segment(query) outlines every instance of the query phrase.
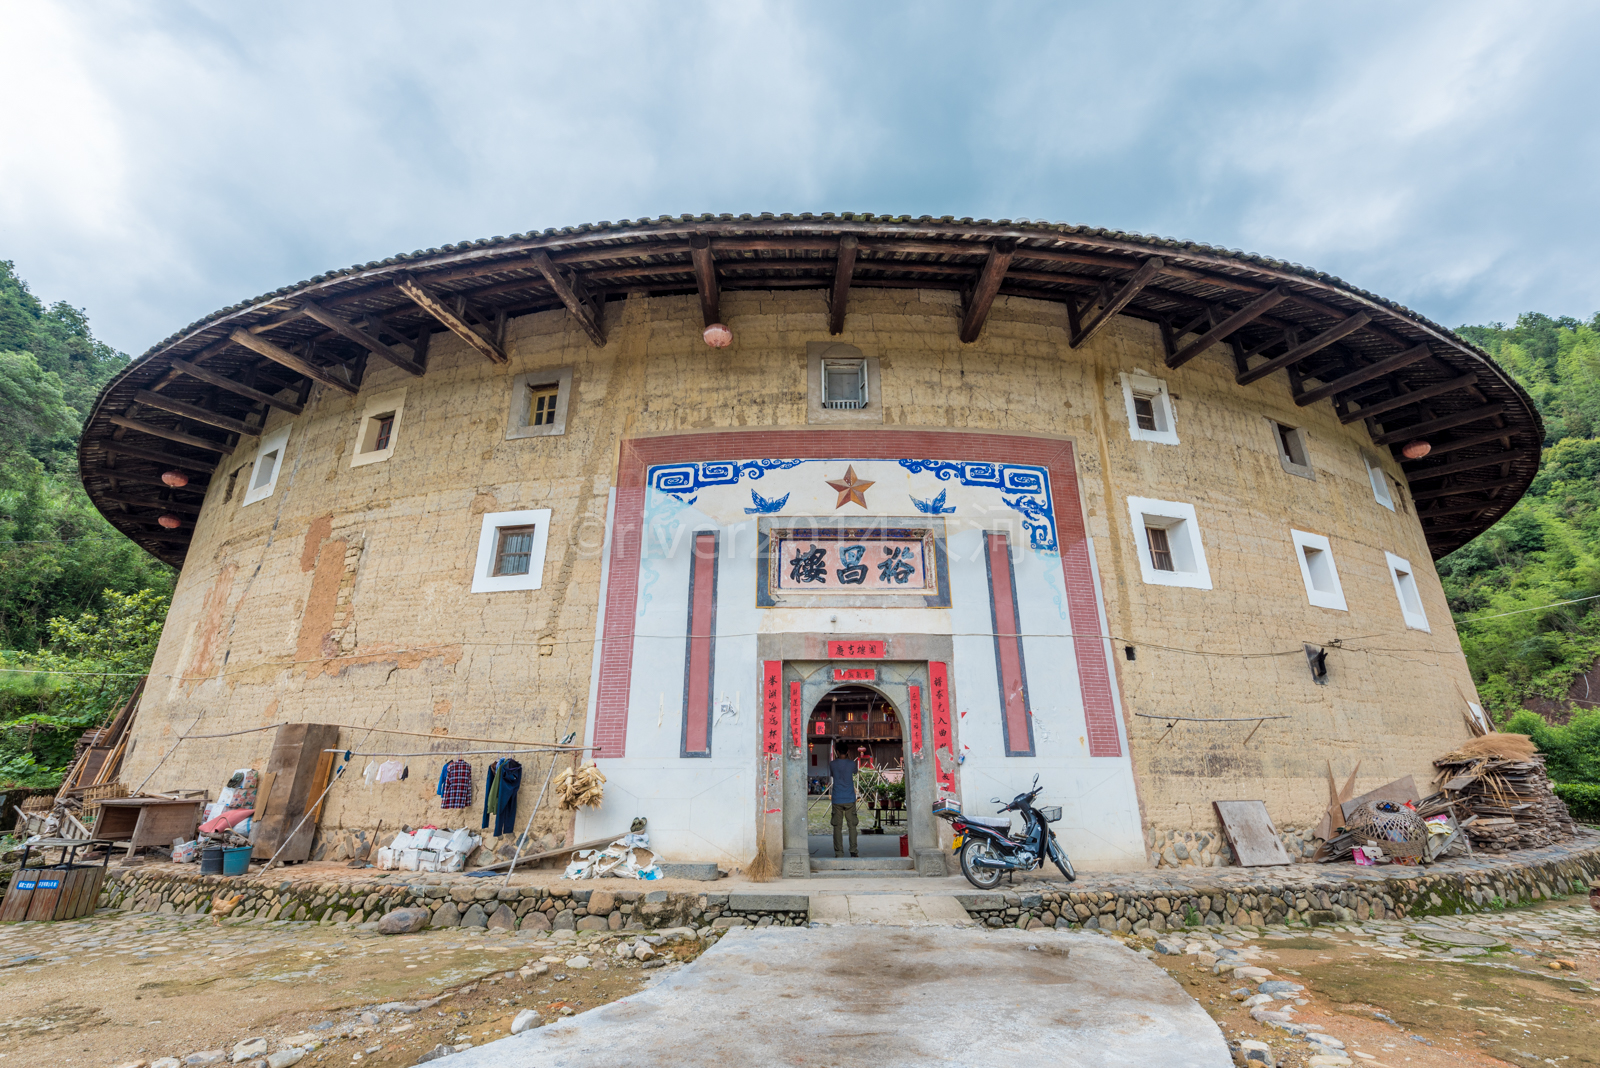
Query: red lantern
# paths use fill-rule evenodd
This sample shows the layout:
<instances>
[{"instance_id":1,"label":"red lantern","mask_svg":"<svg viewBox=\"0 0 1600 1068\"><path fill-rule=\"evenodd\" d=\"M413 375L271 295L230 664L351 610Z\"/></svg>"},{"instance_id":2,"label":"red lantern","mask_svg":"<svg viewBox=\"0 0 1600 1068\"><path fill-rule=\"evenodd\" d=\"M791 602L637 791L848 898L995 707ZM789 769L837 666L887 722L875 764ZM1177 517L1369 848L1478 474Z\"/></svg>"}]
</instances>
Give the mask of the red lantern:
<instances>
[{"instance_id":1,"label":"red lantern","mask_svg":"<svg viewBox=\"0 0 1600 1068\"><path fill-rule=\"evenodd\" d=\"M1402 449L1403 456L1409 459L1422 459L1431 453L1431 444L1425 440L1417 439L1406 444Z\"/></svg>"},{"instance_id":2,"label":"red lantern","mask_svg":"<svg viewBox=\"0 0 1600 1068\"><path fill-rule=\"evenodd\" d=\"M187 476L181 472L176 470L168 470L161 475L161 479L167 486L175 488L181 488L187 485L189 480Z\"/></svg>"},{"instance_id":3,"label":"red lantern","mask_svg":"<svg viewBox=\"0 0 1600 1068\"><path fill-rule=\"evenodd\" d=\"M181 521L179 517L171 513L167 513L159 517L157 521L161 527L171 530L180 527Z\"/></svg>"},{"instance_id":4,"label":"red lantern","mask_svg":"<svg viewBox=\"0 0 1600 1068\"><path fill-rule=\"evenodd\" d=\"M714 348L725 348L731 344L732 334L728 327L720 323L713 323L703 331L703 338L708 345Z\"/></svg>"}]
</instances>

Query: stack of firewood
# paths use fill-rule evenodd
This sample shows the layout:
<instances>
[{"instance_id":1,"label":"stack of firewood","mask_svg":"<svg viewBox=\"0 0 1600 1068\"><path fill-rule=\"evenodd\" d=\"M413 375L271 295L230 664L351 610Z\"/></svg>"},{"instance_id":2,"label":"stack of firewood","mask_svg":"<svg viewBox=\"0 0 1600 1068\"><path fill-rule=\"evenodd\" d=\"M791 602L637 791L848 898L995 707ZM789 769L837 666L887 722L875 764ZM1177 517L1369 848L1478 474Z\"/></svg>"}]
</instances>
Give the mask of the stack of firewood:
<instances>
[{"instance_id":1,"label":"stack of firewood","mask_svg":"<svg viewBox=\"0 0 1600 1068\"><path fill-rule=\"evenodd\" d=\"M1527 735L1491 733L1475 739L1455 751L1434 761L1439 773L1434 781L1440 792L1423 802L1424 815L1437 811L1451 811L1469 835L1474 847L1494 853L1546 846L1576 833L1576 826L1563 802L1553 793L1543 760Z\"/></svg>"}]
</instances>

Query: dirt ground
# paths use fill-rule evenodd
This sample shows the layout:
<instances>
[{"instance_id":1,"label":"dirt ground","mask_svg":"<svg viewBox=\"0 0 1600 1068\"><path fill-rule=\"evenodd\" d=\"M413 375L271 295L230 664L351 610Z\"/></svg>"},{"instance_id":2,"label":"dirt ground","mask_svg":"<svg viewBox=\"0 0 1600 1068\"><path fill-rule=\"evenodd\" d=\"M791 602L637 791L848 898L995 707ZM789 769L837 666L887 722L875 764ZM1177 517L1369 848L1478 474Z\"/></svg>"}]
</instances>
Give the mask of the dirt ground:
<instances>
[{"instance_id":1,"label":"dirt ground","mask_svg":"<svg viewBox=\"0 0 1600 1068\"><path fill-rule=\"evenodd\" d=\"M1579 897L1523 909L1450 918L1447 923L1500 943L1488 949L1448 948L1418 934L1439 929L1441 920L1323 927L1302 931L1243 932L1223 945L1250 952L1248 962L1307 989L1270 1007L1293 1005L1293 1023L1320 1029L1342 1041L1352 1063L1380 1068L1483 1068L1487 1066L1600 1065L1600 917ZM1153 957L1208 1010L1230 1040L1253 1039L1269 1044L1279 1065L1300 1068L1320 1051L1284 1030L1256 1020L1234 992L1256 988L1225 971L1219 975L1197 955L1181 952ZM1128 939L1132 945L1154 945L1154 939Z\"/></svg>"},{"instance_id":2,"label":"dirt ground","mask_svg":"<svg viewBox=\"0 0 1600 1068\"><path fill-rule=\"evenodd\" d=\"M217 926L207 918L104 912L80 921L0 927L0 1064L105 1067L224 1049L250 1037L266 1036L271 1050L322 1042L300 1065L410 1066L436 1045L476 1044L506 1036L517 1012L530 1007L546 1019L624 998L699 955L698 942L664 943L650 965L614 955L619 935L559 940L448 929L388 937L331 925L250 921ZM587 968L566 963L580 954L593 962ZM543 963L544 974L521 973Z\"/></svg>"}]
</instances>

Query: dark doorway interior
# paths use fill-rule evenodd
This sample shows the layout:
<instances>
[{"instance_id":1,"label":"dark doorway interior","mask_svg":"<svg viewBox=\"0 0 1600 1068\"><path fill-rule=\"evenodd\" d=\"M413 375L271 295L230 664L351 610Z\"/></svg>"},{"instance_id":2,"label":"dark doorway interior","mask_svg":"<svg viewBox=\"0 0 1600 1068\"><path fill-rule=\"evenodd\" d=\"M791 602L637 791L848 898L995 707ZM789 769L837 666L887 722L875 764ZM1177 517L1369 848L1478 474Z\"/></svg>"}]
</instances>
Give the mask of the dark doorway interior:
<instances>
[{"instance_id":1,"label":"dark doorway interior","mask_svg":"<svg viewBox=\"0 0 1600 1068\"><path fill-rule=\"evenodd\" d=\"M833 857L831 831L825 827L832 809L829 793L829 766L835 741L843 741L857 764L857 807L862 835L860 852L863 857L900 857L900 836L906 833L904 803L905 749L901 721L894 708L880 693L862 686L843 686L827 694L814 709L806 728L809 843L811 856Z\"/></svg>"}]
</instances>

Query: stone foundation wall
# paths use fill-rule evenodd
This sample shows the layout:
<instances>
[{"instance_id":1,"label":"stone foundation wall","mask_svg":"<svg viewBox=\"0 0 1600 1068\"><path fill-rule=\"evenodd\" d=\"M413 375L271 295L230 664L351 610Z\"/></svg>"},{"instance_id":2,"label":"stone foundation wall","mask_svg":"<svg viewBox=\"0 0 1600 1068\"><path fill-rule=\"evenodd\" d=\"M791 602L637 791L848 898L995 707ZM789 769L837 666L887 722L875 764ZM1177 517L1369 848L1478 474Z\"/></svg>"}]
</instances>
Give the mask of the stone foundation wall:
<instances>
[{"instance_id":1,"label":"stone foundation wall","mask_svg":"<svg viewBox=\"0 0 1600 1068\"><path fill-rule=\"evenodd\" d=\"M1414 877L1401 876L1406 869L1387 868L1383 876L1359 880L1328 878L1305 882L1297 877L1295 885L1257 883L1208 888L1197 884L1190 893L1121 891L972 893L955 895L971 917L989 926L1025 929L1063 925L1122 931L1171 930L1188 926L1233 924L1238 926L1301 922L1314 924L1480 911L1587 891L1587 881L1600 875L1600 847L1561 860L1467 872L1433 873L1418 868Z\"/></svg>"},{"instance_id":2,"label":"stone foundation wall","mask_svg":"<svg viewBox=\"0 0 1600 1068\"><path fill-rule=\"evenodd\" d=\"M1147 833L1147 849L1155 868L1203 867L1228 867L1236 864L1236 859L1222 831L1194 831L1149 829ZM1293 863L1310 863L1316 848L1312 828L1279 830L1279 837Z\"/></svg>"},{"instance_id":3,"label":"stone foundation wall","mask_svg":"<svg viewBox=\"0 0 1600 1068\"><path fill-rule=\"evenodd\" d=\"M809 898L803 894L700 893L611 887L600 889L574 884L501 886L494 880L392 883L368 879L344 883L279 881L164 871L113 871L101 893L100 907L182 914L209 914L217 897L245 896L228 915L241 919L288 920L359 925L400 907L423 907L431 911L433 927L460 926L506 929L594 931L677 927L792 926L808 922Z\"/></svg>"}]
</instances>

